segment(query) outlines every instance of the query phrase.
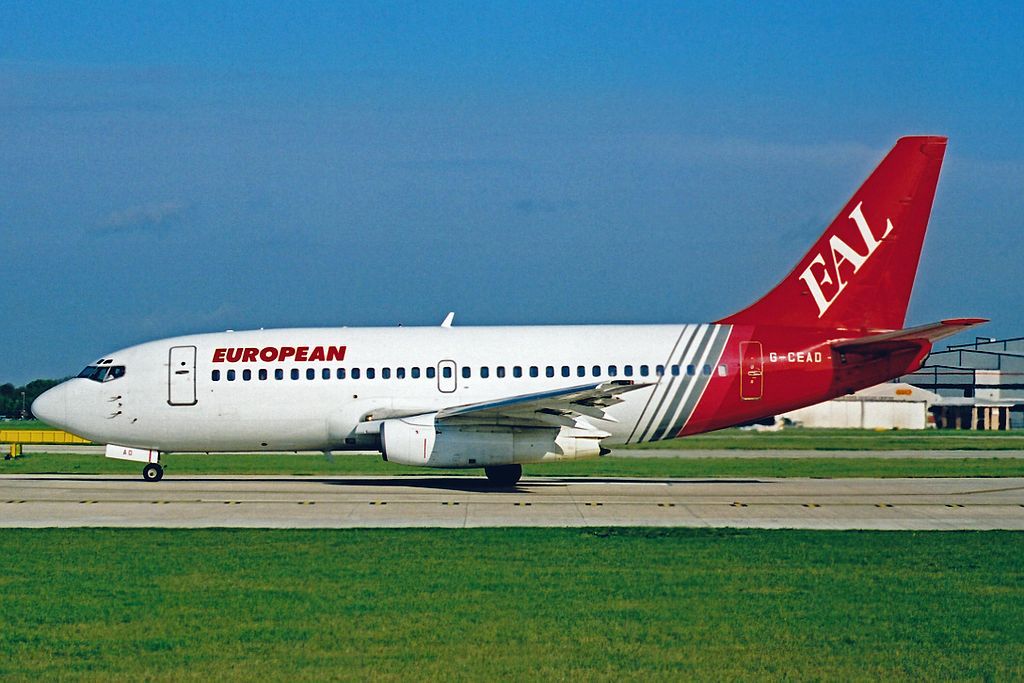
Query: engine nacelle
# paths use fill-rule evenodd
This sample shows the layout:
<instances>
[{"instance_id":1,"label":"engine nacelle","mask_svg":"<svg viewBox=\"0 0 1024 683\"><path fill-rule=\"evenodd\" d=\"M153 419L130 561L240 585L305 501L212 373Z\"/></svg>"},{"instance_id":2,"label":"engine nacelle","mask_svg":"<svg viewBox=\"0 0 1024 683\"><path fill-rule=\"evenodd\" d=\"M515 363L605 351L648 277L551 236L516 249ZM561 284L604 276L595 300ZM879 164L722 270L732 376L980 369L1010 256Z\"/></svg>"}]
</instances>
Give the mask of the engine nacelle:
<instances>
[{"instance_id":1,"label":"engine nacelle","mask_svg":"<svg viewBox=\"0 0 1024 683\"><path fill-rule=\"evenodd\" d=\"M403 418L395 418L382 421L380 428L382 453L387 461L401 464L445 468L466 468L595 457L601 454L600 439L608 435L603 432L572 427L518 427L445 424L437 426L435 413Z\"/></svg>"}]
</instances>

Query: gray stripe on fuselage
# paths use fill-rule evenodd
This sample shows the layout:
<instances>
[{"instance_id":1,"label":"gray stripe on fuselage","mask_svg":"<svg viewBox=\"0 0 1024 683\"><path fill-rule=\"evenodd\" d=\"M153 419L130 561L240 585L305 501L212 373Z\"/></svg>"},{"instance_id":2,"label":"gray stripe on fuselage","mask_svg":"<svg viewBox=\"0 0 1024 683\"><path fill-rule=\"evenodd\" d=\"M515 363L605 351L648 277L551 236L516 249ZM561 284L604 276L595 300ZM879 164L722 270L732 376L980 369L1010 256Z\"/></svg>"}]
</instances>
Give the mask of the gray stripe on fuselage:
<instances>
[{"instance_id":1,"label":"gray stripe on fuselage","mask_svg":"<svg viewBox=\"0 0 1024 683\"><path fill-rule=\"evenodd\" d=\"M723 334L719 334L714 343L707 354L706 359L702 360L701 364L710 364L712 368L711 374L703 376L701 385L688 396L679 415L673 425L669 435L674 436L682 430L694 411L707 386L714 375L729 338L730 328L724 326L720 329L726 330Z\"/></svg>"},{"instance_id":2,"label":"gray stripe on fuselage","mask_svg":"<svg viewBox=\"0 0 1024 683\"><path fill-rule=\"evenodd\" d=\"M665 405L665 411L658 404L658 411L652 416L651 421L644 433L644 440L655 441L659 438L658 434L668 429L679 403L680 396L690 384L687 380L685 367L687 358L697 355L708 342L710 337L708 333L714 331L714 327L709 325L701 325L679 357L673 359L673 364L679 366L679 375L673 377L668 390L663 398Z\"/></svg>"},{"instance_id":3,"label":"gray stripe on fuselage","mask_svg":"<svg viewBox=\"0 0 1024 683\"><path fill-rule=\"evenodd\" d=\"M664 384L664 390L638 441L642 442L648 440L647 436L658 417L667 398L672 395L674 386L679 377L663 374L659 381L659 389L665 377L669 377L668 382ZM679 356L670 356L665 367L665 372L669 372L672 365L678 363L680 359L684 358L693 344L706 332L706 325L697 325L692 327L692 332L688 338Z\"/></svg>"},{"instance_id":4,"label":"gray stripe on fuselage","mask_svg":"<svg viewBox=\"0 0 1024 683\"><path fill-rule=\"evenodd\" d=\"M660 382L657 382L633 428L626 443L630 443L642 423L651 403L657 394L660 387ZM693 326L688 325L684 325L681 330L679 335L669 355L669 362L674 357L676 350L679 346L683 338L691 328Z\"/></svg>"},{"instance_id":5,"label":"gray stripe on fuselage","mask_svg":"<svg viewBox=\"0 0 1024 683\"><path fill-rule=\"evenodd\" d=\"M662 391L662 395L658 399L657 404L650 416L645 427L638 440L642 441L646 440L649 431L660 413L665 402L672 394L672 388L676 380L674 376L663 374L658 379L657 387ZM683 346L682 355L685 355L687 350L693 342L700 334L701 325L695 325L686 329L689 333ZM668 372L678 357L673 348L673 352L666 361L665 372Z\"/></svg>"},{"instance_id":6,"label":"gray stripe on fuselage","mask_svg":"<svg viewBox=\"0 0 1024 683\"><path fill-rule=\"evenodd\" d=\"M696 366L697 372L692 376L688 376L689 381L682 383L673 397L672 402L659 424L658 428L651 437L652 442L664 438L670 427L676 420L681 404L685 404L685 399L692 394L695 388L708 378L700 372L700 365L718 336L720 327L715 325L711 334L706 336L702 343L695 351L690 363Z\"/></svg>"}]
</instances>

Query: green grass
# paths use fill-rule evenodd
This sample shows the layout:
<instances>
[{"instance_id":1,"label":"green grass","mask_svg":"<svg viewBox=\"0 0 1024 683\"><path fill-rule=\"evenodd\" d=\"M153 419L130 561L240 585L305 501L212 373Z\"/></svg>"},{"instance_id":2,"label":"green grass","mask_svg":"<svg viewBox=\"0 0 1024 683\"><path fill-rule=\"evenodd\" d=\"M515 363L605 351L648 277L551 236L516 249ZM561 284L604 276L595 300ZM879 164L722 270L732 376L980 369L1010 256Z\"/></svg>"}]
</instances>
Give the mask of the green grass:
<instances>
[{"instance_id":1,"label":"green grass","mask_svg":"<svg viewBox=\"0 0 1024 683\"><path fill-rule=\"evenodd\" d=\"M893 430L883 431L852 429L814 429L790 428L777 432L757 432L733 428L690 437L616 447L630 449L677 449L684 450L729 449L762 450L794 449L801 450L1024 450L1024 429L1001 432L951 430ZM37 420L0 422L0 429L24 429L43 430L55 428Z\"/></svg>"},{"instance_id":2,"label":"green grass","mask_svg":"<svg viewBox=\"0 0 1024 683\"><path fill-rule=\"evenodd\" d=\"M526 476L724 477L990 477L1024 476L1024 458L967 458L945 459L910 458L778 458L767 455L762 458L605 458L524 466ZM336 455L331 463L323 455L270 454L168 454L161 458L168 475L198 474L317 475L325 476L382 475L424 476L428 475L479 476L482 470L440 470L396 465L384 462L376 455ZM143 465L90 454L28 454L10 461L0 461L0 474L139 474Z\"/></svg>"},{"instance_id":3,"label":"green grass","mask_svg":"<svg viewBox=\"0 0 1024 683\"><path fill-rule=\"evenodd\" d=\"M925 533L608 529L324 530L0 530L0 679L22 680L81 678L95 680L303 680L342 679L727 680L733 679L930 680L1018 680L1024 677L1024 535L1010 532L935 532Z\"/></svg>"},{"instance_id":4,"label":"green grass","mask_svg":"<svg viewBox=\"0 0 1024 683\"><path fill-rule=\"evenodd\" d=\"M33 419L29 420L22 420L0 421L0 429L7 430L47 430L58 429L38 420Z\"/></svg>"},{"instance_id":5,"label":"green grass","mask_svg":"<svg viewBox=\"0 0 1024 683\"><path fill-rule=\"evenodd\" d=\"M636 449L663 448L689 450L720 449L771 450L775 449L830 450L1024 450L1024 430L998 432L950 430L894 430L882 431L851 429L813 429L789 428L776 432L759 432L737 429L728 429L688 437L627 446Z\"/></svg>"}]
</instances>

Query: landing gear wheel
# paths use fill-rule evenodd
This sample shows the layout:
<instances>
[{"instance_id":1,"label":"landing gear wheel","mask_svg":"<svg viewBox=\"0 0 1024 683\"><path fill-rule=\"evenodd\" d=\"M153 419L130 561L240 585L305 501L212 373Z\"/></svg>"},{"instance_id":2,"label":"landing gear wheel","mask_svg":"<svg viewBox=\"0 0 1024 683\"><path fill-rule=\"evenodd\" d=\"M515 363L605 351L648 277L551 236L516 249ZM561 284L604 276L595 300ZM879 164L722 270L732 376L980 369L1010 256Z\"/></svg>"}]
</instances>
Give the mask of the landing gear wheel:
<instances>
[{"instance_id":1,"label":"landing gear wheel","mask_svg":"<svg viewBox=\"0 0 1024 683\"><path fill-rule=\"evenodd\" d=\"M156 463L150 463L145 466L143 470L143 479L148 482L157 482L161 480L164 474L162 466Z\"/></svg>"},{"instance_id":2,"label":"landing gear wheel","mask_svg":"<svg viewBox=\"0 0 1024 683\"><path fill-rule=\"evenodd\" d=\"M509 487L513 486L520 480L522 473L522 466L518 464L510 465L490 466L484 468L487 478L492 485L503 487Z\"/></svg>"}]
</instances>

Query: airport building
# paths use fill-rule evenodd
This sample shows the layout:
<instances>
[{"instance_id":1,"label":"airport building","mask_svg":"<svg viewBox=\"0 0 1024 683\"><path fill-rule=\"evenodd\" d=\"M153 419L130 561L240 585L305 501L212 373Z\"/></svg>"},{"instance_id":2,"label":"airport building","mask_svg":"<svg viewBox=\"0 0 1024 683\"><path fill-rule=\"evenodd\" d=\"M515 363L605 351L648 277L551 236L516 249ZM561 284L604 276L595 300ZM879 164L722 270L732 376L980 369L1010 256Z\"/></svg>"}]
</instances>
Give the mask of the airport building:
<instances>
[{"instance_id":1,"label":"airport building","mask_svg":"<svg viewBox=\"0 0 1024 683\"><path fill-rule=\"evenodd\" d=\"M909 429L924 429L930 426L929 410L942 399L932 392L904 383L886 383L859 391L853 394L785 413L781 416L784 420L809 428Z\"/></svg>"},{"instance_id":2,"label":"airport building","mask_svg":"<svg viewBox=\"0 0 1024 683\"><path fill-rule=\"evenodd\" d=\"M1024 337L1000 340L979 337L972 343L949 346L946 350L933 352L920 370L898 380L940 395L940 400L930 408L937 428L983 429L996 430L1024 428Z\"/></svg>"}]
</instances>

